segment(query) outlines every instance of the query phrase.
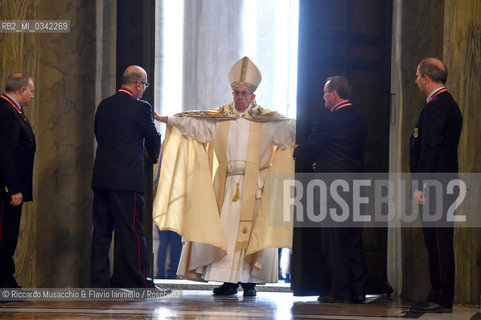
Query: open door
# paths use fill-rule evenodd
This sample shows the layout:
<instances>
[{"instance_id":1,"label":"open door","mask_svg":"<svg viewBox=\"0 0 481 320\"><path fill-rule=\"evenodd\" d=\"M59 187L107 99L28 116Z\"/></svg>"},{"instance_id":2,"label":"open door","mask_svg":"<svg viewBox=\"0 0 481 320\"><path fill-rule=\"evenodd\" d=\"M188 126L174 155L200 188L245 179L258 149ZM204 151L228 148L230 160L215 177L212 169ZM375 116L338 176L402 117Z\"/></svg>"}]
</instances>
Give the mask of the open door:
<instances>
[{"instance_id":1,"label":"open door","mask_svg":"<svg viewBox=\"0 0 481 320\"><path fill-rule=\"evenodd\" d=\"M314 119L319 119L326 111L322 97L324 83L327 77L334 75L344 75L349 78L352 86L352 103L366 114L368 122L368 134L365 153L365 172L387 172L389 167L390 78L392 0L365 0L361 1L345 0L300 0L299 24L299 50L297 124L297 143L304 141L315 123ZM319 295L328 284L322 283L322 275L325 269L320 253L320 230L311 228L295 228L293 237L292 274L292 288L295 295ZM368 270L367 279L368 293L391 293L392 290L387 282L387 229L377 228L363 230L364 247ZM296 164L296 170L300 172L305 171L302 164Z\"/></svg>"}]
</instances>

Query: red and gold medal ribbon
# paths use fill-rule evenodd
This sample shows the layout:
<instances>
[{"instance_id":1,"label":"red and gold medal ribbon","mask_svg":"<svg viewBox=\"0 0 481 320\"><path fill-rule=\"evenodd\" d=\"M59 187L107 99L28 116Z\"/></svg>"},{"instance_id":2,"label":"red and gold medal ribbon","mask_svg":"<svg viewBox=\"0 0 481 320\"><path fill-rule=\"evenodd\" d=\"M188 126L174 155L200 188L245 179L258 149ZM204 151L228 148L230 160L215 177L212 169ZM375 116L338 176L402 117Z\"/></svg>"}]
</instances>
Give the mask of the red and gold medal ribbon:
<instances>
[{"instance_id":1,"label":"red and gold medal ribbon","mask_svg":"<svg viewBox=\"0 0 481 320\"><path fill-rule=\"evenodd\" d=\"M440 94L449 91L445 88L442 89L438 91L430 97L428 101L425 103L427 104L435 97Z\"/></svg>"},{"instance_id":2,"label":"red and gold medal ribbon","mask_svg":"<svg viewBox=\"0 0 481 320\"><path fill-rule=\"evenodd\" d=\"M129 90L125 88L121 88L117 91L120 92L121 92L129 94L130 96L134 96L134 94Z\"/></svg>"},{"instance_id":3,"label":"red and gold medal ribbon","mask_svg":"<svg viewBox=\"0 0 481 320\"><path fill-rule=\"evenodd\" d=\"M352 106L351 102L347 100L343 102L342 102L336 106L330 111L333 112L341 108Z\"/></svg>"},{"instance_id":4,"label":"red and gold medal ribbon","mask_svg":"<svg viewBox=\"0 0 481 320\"><path fill-rule=\"evenodd\" d=\"M8 96L6 94L2 94L1 98L2 98L10 103L15 109L18 113L22 113L22 111L20 107Z\"/></svg>"}]
</instances>

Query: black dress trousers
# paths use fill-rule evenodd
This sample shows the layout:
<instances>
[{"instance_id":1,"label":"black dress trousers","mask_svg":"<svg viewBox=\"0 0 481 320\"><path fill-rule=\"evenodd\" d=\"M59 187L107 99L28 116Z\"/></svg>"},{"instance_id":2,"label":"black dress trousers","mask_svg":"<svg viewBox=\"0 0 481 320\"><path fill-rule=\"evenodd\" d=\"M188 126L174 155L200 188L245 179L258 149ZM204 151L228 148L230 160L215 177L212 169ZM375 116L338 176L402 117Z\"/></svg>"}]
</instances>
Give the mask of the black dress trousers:
<instances>
[{"instance_id":1,"label":"black dress trousers","mask_svg":"<svg viewBox=\"0 0 481 320\"><path fill-rule=\"evenodd\" d=\"M19 228L23 203L18 206L12 206L7 198L0 196L0 276L0 287L5 288L17 288L19 287L14 277L15 267L13 256L15 252L18 240Z\"/></svg>"},{"instance_id":2,"label":"black dress trousers","mask_svg":"<svg viewBox=\"0 0 481 320\"><path fill-rule=\"evenodd\" d=\"M150 288L155 287L151 276L150 266L148 260L147 244L143 235L142 228L144 201L143 195L137 192L124 191L100 190L96 189L94 193L93 225L94 229L92 239L91 262L91 287ZM110 271L109 250L112 239L112 234L115 227L114 242L114 269L110 278Z\"/></svg>"}]
</instances>

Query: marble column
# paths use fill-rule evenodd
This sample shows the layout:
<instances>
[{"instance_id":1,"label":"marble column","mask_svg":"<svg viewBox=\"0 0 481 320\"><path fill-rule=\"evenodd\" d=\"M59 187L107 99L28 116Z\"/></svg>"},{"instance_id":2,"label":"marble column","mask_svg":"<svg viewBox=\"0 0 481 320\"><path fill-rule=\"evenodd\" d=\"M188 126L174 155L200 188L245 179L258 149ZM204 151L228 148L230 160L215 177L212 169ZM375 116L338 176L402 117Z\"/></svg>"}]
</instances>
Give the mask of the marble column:
<instances>
[{"instance_id":1,"label":"marble column","mask_svg":"<svg viewBox=\"0 0 481 320\"><path fill-rule=\"evenodd\" d=\"M409 139L420 112L425 98L419 91L414 81L417 65L424 57L442 57L443 37L440 26L444 26L444 16L443 1L435 0L425 1L401 1L402 5L401 30L400 56L398 68L400 85L399 99L402 103L400 107L402 111L399 121L397 134L401 137L395 153L400 155L400 163L399 167L401 172L409 172ZM402 296L408 299L422 301L426 299L430 287L427 254L425 247L421 228L406 228L401 230L401 238L399 244L402 248L401 258L402 268Z\"/></svg>"},{"instance_id":2,"label":"marble column","mask_svg":"<svg viewBox=\"0 0 481 320\"><path fill-rule=\"evenodd\" d=\"M481 167L481 99L481 2L469 0L445 0L444 15L445 24L444 33L443 60L448 67L448 79L447 86L453 96L459 104L463 117L463 128L458 152L461 173L480 173ZM480 304L481 281L481 234L478 228L467 228L458 226L455 231L454 241L455 247L456 273L455 303L466 304ZM461 206L457 213L469 216L479 216L480 212L475 207L471 210Z\"/></svg>"},{"instance_id":3,"label":"marble column","mask_svg":"<svg viewBox=\"0 0 481 320\"><path fill-rule=\"evenodd\" d=\"M36 157L37 178L36 189L37 223L36 227L37 237L35 245L37 251L36 270L38 277L35 285L41 287L71 287L87 286L89 277L89 264L92 194L90 188L90 183L94 153L93 118L95 109L96 13L95 2L82 0L44 2L36 6L38 17L48 17L52 19L70 19L70 33L39 34L39 45L37 52L39 57L37 93L39 100L37 127L36 132L39 146Z\"/></svg>"}]
</instances>

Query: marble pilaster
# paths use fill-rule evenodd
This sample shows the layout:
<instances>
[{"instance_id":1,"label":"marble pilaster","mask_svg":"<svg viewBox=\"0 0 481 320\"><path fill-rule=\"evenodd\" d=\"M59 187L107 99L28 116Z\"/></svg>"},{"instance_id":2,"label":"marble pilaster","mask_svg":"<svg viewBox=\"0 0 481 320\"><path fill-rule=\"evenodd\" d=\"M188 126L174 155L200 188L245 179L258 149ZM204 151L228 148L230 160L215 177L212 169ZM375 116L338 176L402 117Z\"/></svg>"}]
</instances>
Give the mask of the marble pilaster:
<instances>
[{"instance_id":1,"label":"marble pilaster","mask_svg":"<svg viewBox=\"0 0 481 320\"><path fill-rule=\"evenodd\" d=\"M37 86L39 97L39 109L37 134L39 145L37 156L38 177L37 182L37 270L39 277L36 285L54 287L84 286L88 284L91 219L91 198L90 182L94 153L93 118L95 107L96 15L94 2L82 0L42 2L37 8L39 16L54 19L70 19L70 34L39 34L40 45L38 52L40 58L39 73L41 80Z\"/></svg>"},{"instance_id":2,"label":"marble pilaster","mask_svg":"<svg viewBox=\"0 0 481 320\"><path fill-rule=\"evenodd\" d=\"M463 117L463 128L458 152L459 156L460 172L468 173L481 171L481 125L481 86L480 82L481 76L481 5L480 1L458 0L445 0L445 8L444 15L445 23L444 36L443 59L448 68L448 79L447 86L453 96L459 104ZM463 228L456 228L454 241L455 245L456 274L455 303L479 305L481 289L481 268L480 264L481 254L481 234L477 228ZM460 207L459 213L468 216L479 215L479 211Z\"/></svg>"},{"instance_id":3,"label":"marble pilaster","mask_svg":"<svg viewBox=\"0 0 481 320\"><path fill-rule=\"evenodd\" d=\"M424 57L442 57L442 50L443 36L439 26L444 26L444 16L443 1L436 0L420 1L409 0L411 1L402 1L401 36L401 53L399 69L401 86L399 94L402 102L402 115L398 133L401 137L400 143L394 152L400 155L400 168L402 172L409 172L409 140L425 98L419 91L414 81L417 65ZM401 230L402 260L402 295L409 299L422 301L426 298L430 287L427 254L425 247L421 228L407 228Z\"/></svg>"}]
</instances>

